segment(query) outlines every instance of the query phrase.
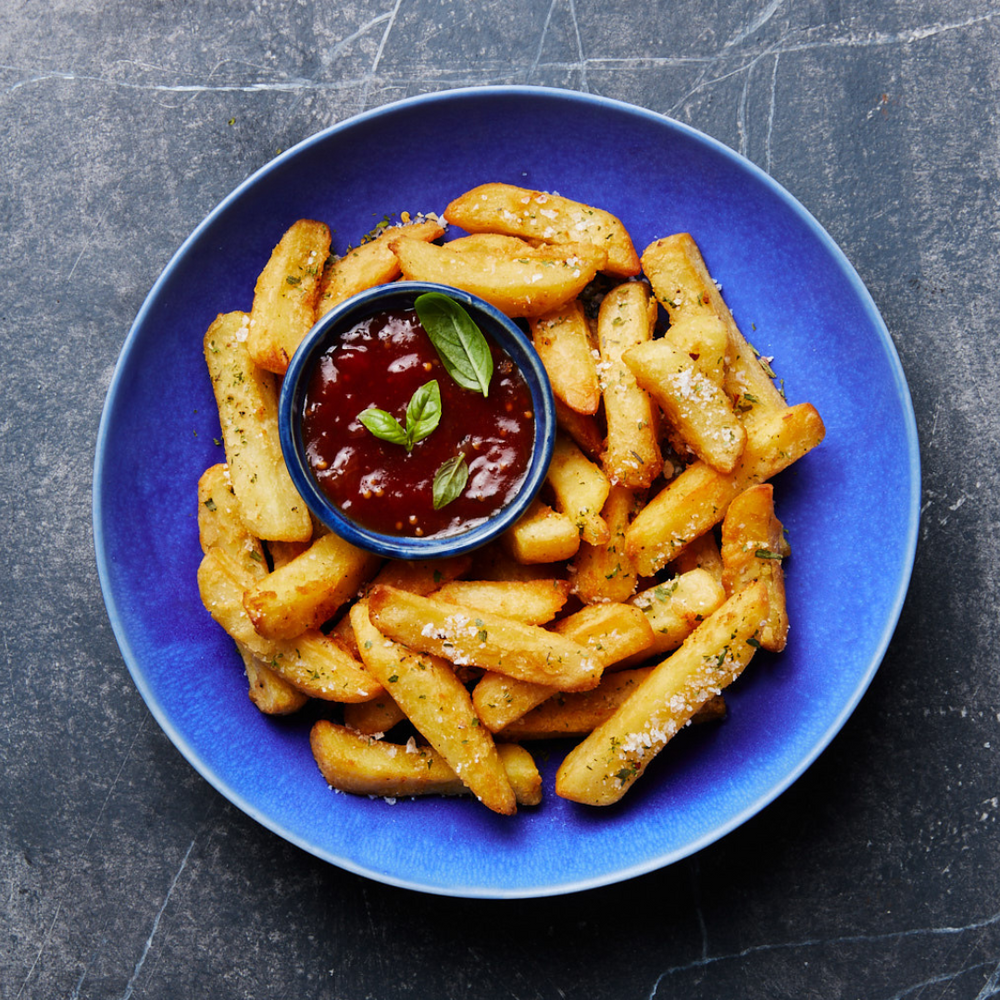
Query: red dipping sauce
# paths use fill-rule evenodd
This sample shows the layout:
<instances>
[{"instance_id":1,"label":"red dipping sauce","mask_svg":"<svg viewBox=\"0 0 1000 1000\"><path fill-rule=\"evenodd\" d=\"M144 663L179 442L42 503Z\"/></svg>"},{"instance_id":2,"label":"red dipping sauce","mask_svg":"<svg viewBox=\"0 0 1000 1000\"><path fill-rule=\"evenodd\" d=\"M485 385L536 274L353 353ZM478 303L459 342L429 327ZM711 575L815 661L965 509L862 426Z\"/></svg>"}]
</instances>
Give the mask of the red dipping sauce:
<instances>
[{"instance_id":1,"label":"red dipping sauce","mask_svg":"<svg viewBox=\"0 0 1000 1000\"><path fill-rule=\"evenodd\" d=\"M487 397L462 387L451 378L413 310L377 314L356 324L322 355L313 372L306 394L302 430L309 466L321 489L349 519L369 530L384 534L411 537L446 536L463 532L494 516L513 499L526 476L534 444L534 424L530 391L513 360L486 336L493 356L494 370ZM441 420L429 436L413 444L412 449L376 438L357 418L368 407L383 409L404 424L407 404L417 389L436 378L441 393ZM462 452L470 472L465 488L456 499L436 511L433 506L433 480L441 466Z\"/></svg>"}]
</instances>

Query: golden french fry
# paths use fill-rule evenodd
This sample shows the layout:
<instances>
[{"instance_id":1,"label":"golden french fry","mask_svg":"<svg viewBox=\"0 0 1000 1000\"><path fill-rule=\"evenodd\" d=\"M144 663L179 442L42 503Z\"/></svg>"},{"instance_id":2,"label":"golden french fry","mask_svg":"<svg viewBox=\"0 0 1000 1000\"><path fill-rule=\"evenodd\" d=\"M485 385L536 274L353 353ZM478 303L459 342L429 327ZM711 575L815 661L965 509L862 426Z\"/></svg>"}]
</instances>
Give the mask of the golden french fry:
<instances>
[{"instance_id":1,"label":"golden french fry","mask_svg":"<svg viewBox=\"0 0 1000 1000\"><path fill-rule=\"evenodd\" d=\"M713 531L709 530L702 535L688 543L679 551L675 555L672 562L672 568L675 573L680 575L696 568L705 569L721 586L723 566L718 544Z\"/></svg>"},{"instance_id":2,"label":"golden french fry","mask_svg":"<svg viewBox=\"0 0 1000 1000\"><path fill-rule=\"evenodd\" d=\"M604 433L596 417L574 411L559 399L555 397L555 408L558 428L573 440L588 457L598 461L604 445Z\"/></svg>"},{"instance_id":3,"label":"golden french fry","mask_svg":"<svg viewBox=\"0 0 1000 1000\"><path fill-rule=\"evenodd\" d=\"M724 603L727 595L720 582L705 569L696 568L649 588L636 596L632 603L643 611L653 631L654 639L646 655L657 655L677 648L698 625Z\"/></svg>"},{"instance_id":4,"label":"golden french fry","mask_svg":"<svg viewBox=\"0 0 1000 1000\"><path fill-rule=\"evenodd\" d=\"M573 300L594 277L602 260L592 249L582 246L560 248L558 255L535 253L516 258L488 250L451 251L448 244L441 246L398 237L391 245L400 263L403 275L408 279L436 282L459 288L481 297L509 316L530 318L550 312Z\"/></svg>"},{"instance_id":5,"label":"golden french fry","mask_svg":"<svg viewBox=\"0 0 1000 1000\"><path fill-rule=\"evenodd\" d=\"M446 761L452 770L489 809L507 816L516 812L515 798L489 731L480 724L467 691L446 660L436 656L417 652L388 638L373 619L370 601L378 601L380 594L402 595L406 592L380 586L374 588L370 596L354 604L350 613L359 648L366 667L382 684L417 729ZM426 598L412 597L422 602Z\"/></svg>"},{"instance_id":6,"label":"golden french fry","mask_svg":"<svg viewBox=\"0 0 1000 1000\"><path fill-rule=\"evenodd\" d=\"M338 643L317 630L309 630L291 640L273 640L262 637L255 631L242 603L245 587L254 582L239 566L219 549L213 547L205 555L198 569L198 583L202 601L212 617L239 645L259 658L272 670L298 689L315 698L341 702L366 701L382 692L381 685Z\"/></svg>"},{"instance_id":7,"label":"golden french fry","mask_svg":"<svg viewBox=\"0 0 1000 1000\"><path fill-rule=\"evenodd\" d=\"M220 463L209 467L200 478L198 485L198 515L199 539L203 553L214 547L219 548L242 567L249 576L258 578L267 574L266 558L261 541L249 531L242 519L240 508L231 483L227 466Z\"/></svg>"},{"instance_id":8,"label":"golden french fry","mask_svg":"<svg viewBox=\"0 0 1000 1000\"><path fill-rule=\"evenodd\" d=\"M242 337L246 337L248 319L245 313L235 312L218 316L204 337L205 356L217 404L231 482L246 525L258 539L300 541L311 537L313 528L308 508L297 493L285 466L278 435L277 401L278 391L274 376L253 364Z\"/></svg>"},{"instance_id":9,"label":"golden french fry","mask_svg":"<svg viewBox=\"0 0 1000 1000\"><path fill-rule=\"evenodd\" d=\"M547 564L571 558L577 551L580 545L580 533L573 520L564 514L555 511L540 500L536 499L525 515L514 525L504 533L503 543L518 562L525 564Z\"/></svg>"},{"instance_id":10,"label":"golden french fry","mask_svg":"<svg viewBox=\"0 0 1000 1000\"><path fill-rule=\"evenodd\" d=\"M470 789L455 773L444 758L431 747L419 746L413 741L401 746L361 735L327 720L317 720L310 733L310 745L320 771L332 787L349 793L387 797L417 796L431 794L451 796L470 794ZM513 744L497 747L497 754L512 789L518 805L538 805L541 800L541 777L529 752Z\"/></svg>"},{"instance_id":11,"label":"golden french fry","mask_svg":"<svg viewBox=\"0 0 1000 1000\"><path fill-rule=\"evenodd\" d=\"M279 375L284 373L295 350L316 319L316 306L321 274L330 250L330 232L325 224L311 220L298 220L285 232L257 280L246 342L250 356L258 366Z\"/></svg>"},{"instance_id":12,"label":"golden french fry","mask_svg":"<svg viewBox=\"0 0 1000 1000\"><path fill-rule=\"evenodd\" d=\"M723 584L728 595L741 591L757 580L763 581L768 588L769 616L761 631L760 644L769 651L780 652L785 646L789 627L782 562L783 526L774 513L773 488L770 484L760 484L747 489L733 500L722 523L722 538Z\"/></svg>"},{"instance_id":13,"label":"golden french fry","mask_svg":"<svg viewBox=\"0 0 1000 1000\"><path fill-rule=\"evenodd\" d=\"M376 236L349 250L326 267L322 274L316 308L317 320L345 300L362 291L394 280L400 273L399 262L391 248L391 242L401 236L411 239L433 241L444 235L444 229L436 219L420 218L413 222L381 229Z\"/></svg>"},{"instance_id":14,"label":"golden french fry","mask_svg":"<svg viewBox=\"0 0 1000 1000\"><path fill-rule=\"evenodd\" d=\"M645 249L641 257L642 268L658 300L665 306L672 322L692 314L714 315L726 326L729 346L729 357L725 381L725 389L741 411L784 408L787 404L772 380L773 374L764 369L756 352L740 331L705 263L699 248L690 234L680 233L658 240Z\"/></svg>"},{"instance_id":15,"label":"golden french fry","mask_svg":"<svg viewBox=\"0 0 1000 1000\"><path fill-rule=\"evenodd\" d=\"M689 356L698 370L720 388L724 387L728 346L728 334L725 324L714 312L688 311L672 321L663 338L668 344Z\"/></svg>"},{"instance_id":16,"label":"golden french fry","mask_svg":"<svg viewBox=\"0 0 1000 1000\"><path fill-rule=\"evenodd\" d=\"M275 715L285 715L294 713L303 707L309 700L309 696L296 688L269 667L260 658L238 643L237 647L243 661L249 685L249 699L262 714Z\"/></svg>"},{"instance_id":17,"label":"golden french fry","mask_svg":"<svg viewBox=\"0 0 1000 1000\"><path fill-rule=\"evenodd\" d=\"M587 805L609 805L619 801L660 750L691 719L700 708L740 675L758 647L757 635L768 610L766 588L759 583L733 597L697 628L677 651L660 663L608 720L597 728L565 758L556 775L556 794Z\"/></svg>"},{"instance_id":18,"label":"golden french fry","mask_svg":"<svg viewBox=\"0 0 1000 1000\"><path fill-rule=\"evenodd\" d=\"M789 466L821 442L826 430L813 405L805 403L779 410L764 410L747 423L747 443L736 469L728 474L720 473L700 461L693 464L663 489L636 517L627 532L626 548L641 575L651 576L668 563L683 546L709 530L723 518L730 502L746 487L770 478Z\"/></svg>"},{"instance_id":19,"label":"golden french fry","mask_svg":"<svg viewBox=\"0 0 1000 1000\"><path fill-rule=\"evenodd\" d=\"M405 714L386 692L368 701L344 705L343 713L344 724L349 728L365 736L374 736L379 738L406 719ZM350 615L345 617L349 624Z\"/></svg>"},{"instance_id":20,"label":"golden french fry","mask_svg":"<svg viewBox=\"0 0 1000 1000\"><path fill-rule=\"evenodd\" d=\"M746 433L725 391L697 368L689 356L662 339L638 345L624 353L623 361L632 372L638 384L659 404L670 424L693 454L720 472L729 473L735 466L746 442Z\"/></svg>"},{"instance_id":21,"label":"golden french fry","mask_svg":"<svg viewBox=\"0 0 1000 1000\"><path fill-rule=\"evenodd\" d=\"M639 261L631 240L624 226L616 217L605 211L555 195L498 183L489 183L473 189L451 202L444 213L447 221L469 232L496 232L554 243L571 243L588 242L607 251L607 272L630 277L638 273Z\"/></svg>"},{"instance_id":22,"label":"golden french fry","mask_svg":"<svg viewBox=\"0 0 1000 1000\"><path fill-rule=\"evenodd\" d=\"M331 532L320 537L302 554L250 587L244 596L244 605L257 632L264 637L274 639L291 639L308 629L321 627L342 606L359 592L362 586L374 573L380 561Z\"/></svg>"},{"instance_id":23,"label":"golden french fry","mask_svg":"<svg viewBox=\"0 0 1000 1000\"><path fill-rule=\"evenodd\" d=\"M534 345L549 376L554 395L573 411L590 416L598 411L601 399L596 360L586 317L581 303L576 299L557 311L533 319L530 324Z\"/></svg>"},{"instance_id":24,"label":"golden french fry","mask_svg":"<svg viewBox=\"0 0 1000 1000\"><path fill-rule=\"evenodd\" d=\"M471 251L487 251L511 257L533 256L534 246L520 238L499 233L487 233L483 232L457 238L448 242L448 248L456 252Z\"/></svg>"},{"instance_id":25,"label":"golden french fry","mask_svg":"<svg viewBox=\"0 0 1000 1000\"><path fill-rule=\"evenodd\" d=\"M446 602L411 594L386 586L373 587L368 597L368 609L372 624L388 637L410 648L445 658L458 665L479 667L533 682L546 683L563 690L583 690L596 686L600 678L601 664L589 649L575 642L538 626L528 625L490 613L466 610Z\"/></svg>"},{"instance_id":26,"label":"golden french fry","mask_svg":"<svg viewBox=\"0 0 1000 1000\"><path fill-rule=\"evenodd\" d=\"M598 336L601 359L599 369L607 428L607 445L602 457L603 468L612 481L633 489L648 487L662 469L662 461L653 406L646 391L637 384L635 376L622 359L624 352L650 340L656 315L656 304L644 283L634 282L618 286L610 291L602 302L598 318Z\"/></svg>"},{"instance_id":27,"label":"golden french fry","mask_svg":"<svg viewBox=\"0 0 1000 1000\"><path fill-rule=\"evenodd\" d=\"M605 669L634 656L641 656L653 643L653 635L649 624L640 610L630 605L615 603L602 603L588 606L556 623L553 628L555 632L588 648ZM473 702L483 723L494 732L502 729L556 693L554 686L507 677L499 673L487 672L473 689Z\"/></svg>"},{"instance_id":28,"label":"golden french fry","mask_svg":"<svg viewBox=\"0 0 1000 1000\"><path fill-rule=\"evenodd\" d=\"M610 492L610 482L600 467L586 457L574 442L562 435L557 436L547 479L555 495L557 509L574 523L581 539L592 545L606 544L611 534L600 513Z\"/></svg>"},{"instance_id":29,"label":"golden french fry","mask_svg":"<svg viewBox=\"0 0 1000 1000\"><path fill-rule=\"evenodd\" d=\"M574 592L585 603L612 601L623 602L633 595L637 582L637 574L625 548L625 536L629 523L641 505L635 491L613 484L601 513L609 531L609 540L602 545L591 545L583 541L572 566Z\"/></svg>"},{"instance_id":30,"label":"golden french fry","mask_svg":"<svg viewBox=\"0 0 1000 1000\"><path fill-rule=\"evenodd\" d=\"M432 594L437 599L476 610L485 611L532 625L540 625L551 621L563 607L569 595L570 585L566 579L537 579L528 581L455 581L440 588Z\"/></svg>"}]
</instances>

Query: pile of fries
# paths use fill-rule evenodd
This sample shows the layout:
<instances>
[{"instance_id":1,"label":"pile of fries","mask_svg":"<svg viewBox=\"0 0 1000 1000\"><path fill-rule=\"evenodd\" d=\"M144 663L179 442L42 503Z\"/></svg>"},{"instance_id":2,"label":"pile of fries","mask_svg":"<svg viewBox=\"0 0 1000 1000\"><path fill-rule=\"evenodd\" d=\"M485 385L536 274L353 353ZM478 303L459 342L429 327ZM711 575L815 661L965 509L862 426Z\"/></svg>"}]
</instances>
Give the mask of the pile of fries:
<instances>
[{"instance_id":1,"label":"pile of fries","mask_svg":"<svg viewBox=\"0 0 1000 1000\"><path fill-rule=\"evenodd\" d=\"M770 368L740 333L691 236L677 233L656 241L638 256L622 223L606 212L561 197L502 184L485 184L452 201L443 220L469 234L441 244L446 227L434 216L385 225L342 257L331 257L328 226L302 219L285 233L257 281L252 310L219 315L205 336L205 354L219 409L227 462L209 468L199 482L200 592L209 614L234 638L247 670L250 698L263 713L291 714L312 699L338 704L311 728L311 747L322 774L335 789L381 797L470 793L499 814L541 802L540 774L524 743L567 737L579 741L558 769L555 794L584 804L605 805L618 801L670 739L688 723L724 715L722 695L760 648L781 651L788 631L783 575L788 548L768 481L822 441L824 425L811 404L787 405ZM401 276L472 291L528 325L558 401L559 435L544 492L505 537L473 554L422 563L383 561L316 525L288 477L278 442L276 409L280 380L295 349L317 318L353 294Z\"/></svg>"}]
</instances>

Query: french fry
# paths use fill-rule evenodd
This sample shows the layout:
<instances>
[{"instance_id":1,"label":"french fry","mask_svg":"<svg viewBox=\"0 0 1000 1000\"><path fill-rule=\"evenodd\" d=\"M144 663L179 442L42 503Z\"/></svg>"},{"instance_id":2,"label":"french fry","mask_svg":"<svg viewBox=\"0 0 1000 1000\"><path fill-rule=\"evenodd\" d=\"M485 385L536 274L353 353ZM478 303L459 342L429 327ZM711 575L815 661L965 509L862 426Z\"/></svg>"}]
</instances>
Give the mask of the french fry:
<instances>
[{"instance_id":1,"label":"french fry","mask_svg":"<svg viewBox=\"0 0 1000 1000\"><path fill-rule=\"evenodd\" d=\"M598 318L598 336L601 359L599 367L607 428L607 445L602 457L603 467L610 480L633 489L648 487L661 471L662 461L653 406L646 391L638 385L632 372L622 359L624 352L650 340L656 315L656 303L643 283L634 282L620 285L610 291L602 302Z\"/></svg>"},{"instance_id":2,"label":"french fry","mask_svg":"<svg viewBox=\"0 0 1000 1000\"><path fill-rule=\"evenodd\" d=\"M703 568L696 568L645 590L633 599L632 603L643 611L655 637L645 655L656 655L676 649L698 625L722 605L728 595L719 581Z\"/></svg>"},{"instance_id":3,"label":"french fry","mask_svg":"<svg viewBox=\"0 0 1000 1000\"><path fill-rule=\"evenodd\" d=\"M783 409L787 404L753 349L739 329L706 265L699 248L689 233L679 233L656 241L644 250L641 260L642 268L657 298L665 307L672 322L692 314L714 315L725 325L729 344L729 356L725 381L726 391L742 411Z\"/></svg>"},{"instance_id":4,"label":"french fry","mask_svg":"<svg viewBox=\"0 0 1000 1000\"><path fill-rule=\"evenodd\" d=\"M238 643L237 648L242 658L249 685L248 691L250 700L261 713L269 715L289 715L301 709L309 700L309 696L286 681L254 654Z\"/></svg>"},{"instance_id":5,"label":"french fry","mask_svg":"<svg viewBox=\"0 0 1000 1000\"><path fill-rule=\"evenodd\" d=\"M271 540L302 541L311 537L313 528L308 509L293 486L280 450L277 420L277 387L273 375L258 368L252 361L241 336L245 336L248 319L245 313L234 312L221 315L211 324L204 338L205 356L217 404L231 482L246 525L257 538Z\"/></svg>"},{"instance_id":6,"label":"french fry","mask_svg":"<svg viewBox=\"0 0 1000 1000\"><path fill-rule=\"evenodd\" d=\"M697 628L679 649L662 661L608 720L597 728L565 758L556 775L556 794L587 805L609 805L619 801L667 742L684 727L701 707L739 677L756 650L761 622L767 615L767 597L765 585L759 583L733 597Z\"/></svg>"},{"instance_id":7,"label":"french fry","mask_svg":"<svg viewBox=\"0 0 1000 1000\"><path fill-rule=\"evenodd\" d=\"M220 463L207 468L198 481L198 515L199 541L204 554L211 548L219 548L238 564L249 577L260 578L267 574L267 563L262 543L248 529L242 519L239 505L234 492L226 465Z\"/></svg>"},{"instance_id":8,"label":"french fry","mask_svg":"<svg viewBox=\"0 0 1000 1000\"><path fill-rule=\"evenodd\" d=\"M447 221L469 232L496 232L554 243L588 242L605 250L607 254L606 271L626 277L638 274L639 261L631 240L623 224L610 213L559 196L499 183L489 183L473 189L451 202L444 213Z\"/></svg>"},{"instance_id":9,"label":"french fry","mask_svg":"<svg viewBox=\"0 0 1000 1000\"><path fill-rule=\"evenodd\" d=\"M559 248L558 253L535 253L516 258L487 250L453 251L448 245L440 246L400 237L391 244L405 278L446 284L479 296L510 317L533 317L546 314L573 300L594 277L603 259L593 249L583 246Z\"/></svg>"},{"instance_id":10,"label":"french fry","mask_svg":"<svg viewBox=\"0 0 1000 1000\"><path fill-rule=\"evenodd\" d=\"M651 646L653 639L651 628L640 610L629 605L614 603L604 603L589 606L559 621L553 631L588 648L605 669L631 657L641 655ZM473 702L481 720L493 732L499 731L555 694L557 689L550 685L512 678L489 671L479 681L473 691Z\"/></svg>"},{"instance_id":11,"label":"french fry","mask_svg":"<svg viewBox=\"0 0 1000 1000\"><path fill-rule=\"evenodd\" d=\"M773 488L770 484L760 484L747 489L733 500L722 523L723 584L728 596L739 592L758 580L764 581L768 591L769 616L761 631L760 644L769 651L780 652L785 646L789 627L782 562L783 526L774 513Z\"/></svg>"},{"instance_id":12,"label":"french fry","mask_svg":"<svg viewBox=\"0 0 1000 1000\"><path fill-rule=\"evenodd\" d=\"M386 692L368 701L344 705L343 713L344 725L362 735L380 737L407 719L405 714ZM350 623L350 616L346 615L346 620Z\"/></svg>"},{"instance_id":13,"label":"french fry","mask_svg":"<svg viewBox=\"0 0 1000 1000\"><path fill-rule=\"evenodd\" d=\"M362 586L374 573L380 561L331 532L320 537L302 554L250 587L244 597L244 605L257 632L264 637L274 639L291 639L308 629L321 627L342 606L359 592Z\"/></svg>"},{"instance_id":14,"label":"french fry","mask_svg":"<svg viewBox=\"0 0 1000 1000\"><path fill-rule=\"evenodd\" d=\"M319 720L313 725L310 735L311 749L321 773L331 787L354 794L394 797L426 795L455 796L469 794L471 790L455 773L444 758L432 748L415 744L397 745L369 738L326 720ZM538 805L541 800L541 777L529 753L523 748L510 744L497 748L497 754L518 805Z\"/></svg>"},{"instance_id":15,"label":"french fry","mask_svg":"<svg viewBox=\"0 0 1000 1000\"><path fill-rule=\"evenodd\" d=\"M601 545L607 543L611 533L600 513L607 499L611 485L607 477L598 465L590 461L574 443L563 435L557 435L547 479L555 495L557 510L573 521L582 540L592 545Z\"/></svg>"},{"instance_id":16,"label":"french fry","mask_svg":"<svg viewBox=\"0 0 1000 1000\"><path fill-rule=\"evenodd\" d=\"M372 624L388 637L412 649L445 658L460 666L475 666L538 683L546 683L563 690L583 690L594 687L600 680L601 664L591 651L576 642L538 626L528 625L486 612L468 611L446 602L411 594L387 586L376 586L368 595L368 609Z\"/></svg>"},{"instance_id":17,"label":"french fry","mask_svg":"<svg viewBox=\"0 0 1000 1000\"><path fill-rule=\"evenodd\" d=\"M391 248L392 241L401 236L411 239L433 241L444 235L444 229L437 220L422 218L410 223L384 228L373 238L350 250L327 266L322 274L316 308L316 320L320 319L334 307L359 292L394 280L400 273L399 262Z\"/></svg>"},{"instance_id":18,"label":"french fry","mask_svg":"<svg viewBox=\"0 0 1000 1000\"><path fill-rule=\"evenodd\" d=\"M665 342L688 355L698 370L720 388L724 388L728 345L728 334L725 324L714 312L700 311L686 311L672 322L664 335Z\"/></svg>"},{"instance_id":19,"label":"french fry","mask_svg":"<svg viewBox=\"0 0 1000 1000\"><path fill-rule=\"evenodd\" d=\"M518 562L525 564L547 564L570 558L576 553L580 545L580 532L570 517L555 511L540 500L536 499L523 517L503 534L503 543Z\"/></svg>"},{"instance_id":20,"label":"french fry","mask_svg":"<svg viewBox=\"0 0 1000 1000\"><path fill-rule=\"evenodd\" d=\"M675 555L672 562L672 569L675 574L680 575L696 568L705 569L721 586L722 580L723 565L720 550L713 531L709 530L703 534L689 542L679 551Z\"/></svg>"},{"instance_id":21,"label":"french fry","mask_svg":"<svg viewBox=\"0 0 1000 1000\"><path fill-rule=\"evenodd\" d=\"M693 464L663 489L636 517L627 532L626 548L640 575L651 576L664 566L689 542L708 531L723 518L730 502L746 487L768 479L792 464L822 441L825 431L822 421L812 405L806 403L778 410L764 410L747 427L747 443L736 469L728 474L720 473L700 461Z\"/></svg>"},{"instance_id":22,"label":"french fry","mask_svg":"<svg viewBox=\"0 0 1000 1000\"><path fill-rule=\"evenodd\" d=\"M290 640L273 640L262 637L255 630L242 604L244 589L251 581L236 562L214 547L206 553L199 567L197 580L202 601L214 620L244 649L252 653L290 684L312 697L339 702L366 701L381 693L382 686L335 640L316 630L309 630Z\"/></svg>"},{"instance_id":23,"label":"french fry","mask_svg":"<svg viewBox=\"0 0 1000 1000\"><path fill-rule=\"evenodd\" d=\"M555 408L558 428L573 440L588 457L598 461L604 445L604 434L595 416L579 413L571 409L559 399L555 397Z\"/></svg>"},{"instance_id":24,"label":"french fry","mask_svg":"<svg viewBox=\"0 0 1000 1000\"><path fill-rule=\"evenodd\" d=\"M354 604L350 613L358 644L366 667L382 684L417 729L445 760L453 771L489 809L505 815L516 813L515 798L489 731L479 723L468 693L446 659L409 649L386 636L372 617L373 609L369 602L378 601L380 594L403 595L407 592L380 586L374 588L368 598ZM427 600L411 595L413 600Z\"/></svg>"},{"instance_id":25,"label":"french fry","mask_svg":"<svg viewBox=\"0 0 1000 1000\"><path fill-rule=\"evenodd\" d=\"M591 343L589 327L581 303L576 299L557 311L532 319L530 325L534 345L548 374L554 395L573 411L587 415L597 413L601 400L601 395L594 349Z\"/></svg>"},{"instance_id":26,"label":"french fry","mask_svg":"<svg viewBox=\"0 0 1000 1000\"><path fill-rule=\"evenodd\" d=\"M600 513L609 530L609 540L602 545L591 545L583 541L572 565L574 592L585 603L612 601L623 602L633 595L637 582L637 575L634 566L625 549L625 536L629 523L641 505L635 491L614 484Z\"/></svg>"},{"instance_id":27,"label":"french fry","mask_svg":"<svg viewBox=\"0 0 1000 1000\"><path fill-rule=\"evenodd\" d=\"M561 579L538 579L530 581L455 581L445 585L433 593L434 598L477 610L485 611L528 624L535 625L545 624L555 618L566 602L570 591L569 581Z\"/></svg>"},{"instance_id":28,"label":"french fry","mask_svg":"<svg viewBox=\"0 0 1000 1000\"><path fill-rule=\"evenodd\" d=\"M249 355L258 366L279 375L284 373L295 350L316 319L316 305L321 274L330 250L330 232L325 224L311 220L298 220L285 232L257 280L246 342Z\"/></svg>"},{"instance_id":29,"label":"french fry","mask_svg":"<svg viewBox=\"0 0 1000 1000\"><path fill-rule=\"evenodd\" d=\"M623 360L641 387L658 403L671 425L694 455L721 472L728 473L735 467L746 441L746 432L724 390L698 369L688 354L673 347L661 339L638 345L624 353Z\"/></svg>"}]
</instances>

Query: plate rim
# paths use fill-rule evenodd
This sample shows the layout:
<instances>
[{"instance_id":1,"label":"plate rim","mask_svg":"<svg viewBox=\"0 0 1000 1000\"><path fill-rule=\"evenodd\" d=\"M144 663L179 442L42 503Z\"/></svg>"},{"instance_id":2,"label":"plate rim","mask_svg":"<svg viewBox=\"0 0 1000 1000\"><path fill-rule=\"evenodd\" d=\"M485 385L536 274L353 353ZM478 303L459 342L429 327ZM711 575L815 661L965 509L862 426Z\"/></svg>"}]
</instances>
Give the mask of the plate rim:
<instances>
[{"instance_id":1,"label":"plate rim","mask_svg":"<svg viewBox=\"0 0 1000 1000\"><path fill-rule=\"evenodd\" d=\"M621 100L565 89L522 84L456 88L415 95L364 111L315 132L256 169L210 210L171 256L148 291L121 346L105 396L95 444L92 487L92 529L98 576L105 608L121 655L145 705L170 741L199 775L236 807L272 833L317 858L349 872L390 886L456 898L501 899L539 898L574 893L626 881L669 866L699 852L747 822L790 787L833 741L866 693L883 660L902 612L914 568L920 521L921 469L918 433L912 399L898 353L878 307L849 259L821 224L790 191L746 157L706 133L660 113ZM104 530L103 467L114 404L142 329L161 290L189 250L210 226L264 176L277 170L310 147L373 120L417 106L494 97L561 100L633 116L676 131L715 153L768 189L813 234L846 277L879 338L893 376L894 398L900 402L907 447L906 464L909 488L904 553L895 594L878 643L852 695L794 769L729 820L692 841L634 865L592 877L512 888L489 886L429 884L375 870L310 842L271 818L213 771L193 745L179 732L147 682L114 596Z\"/></svg>"}]
</instances>

